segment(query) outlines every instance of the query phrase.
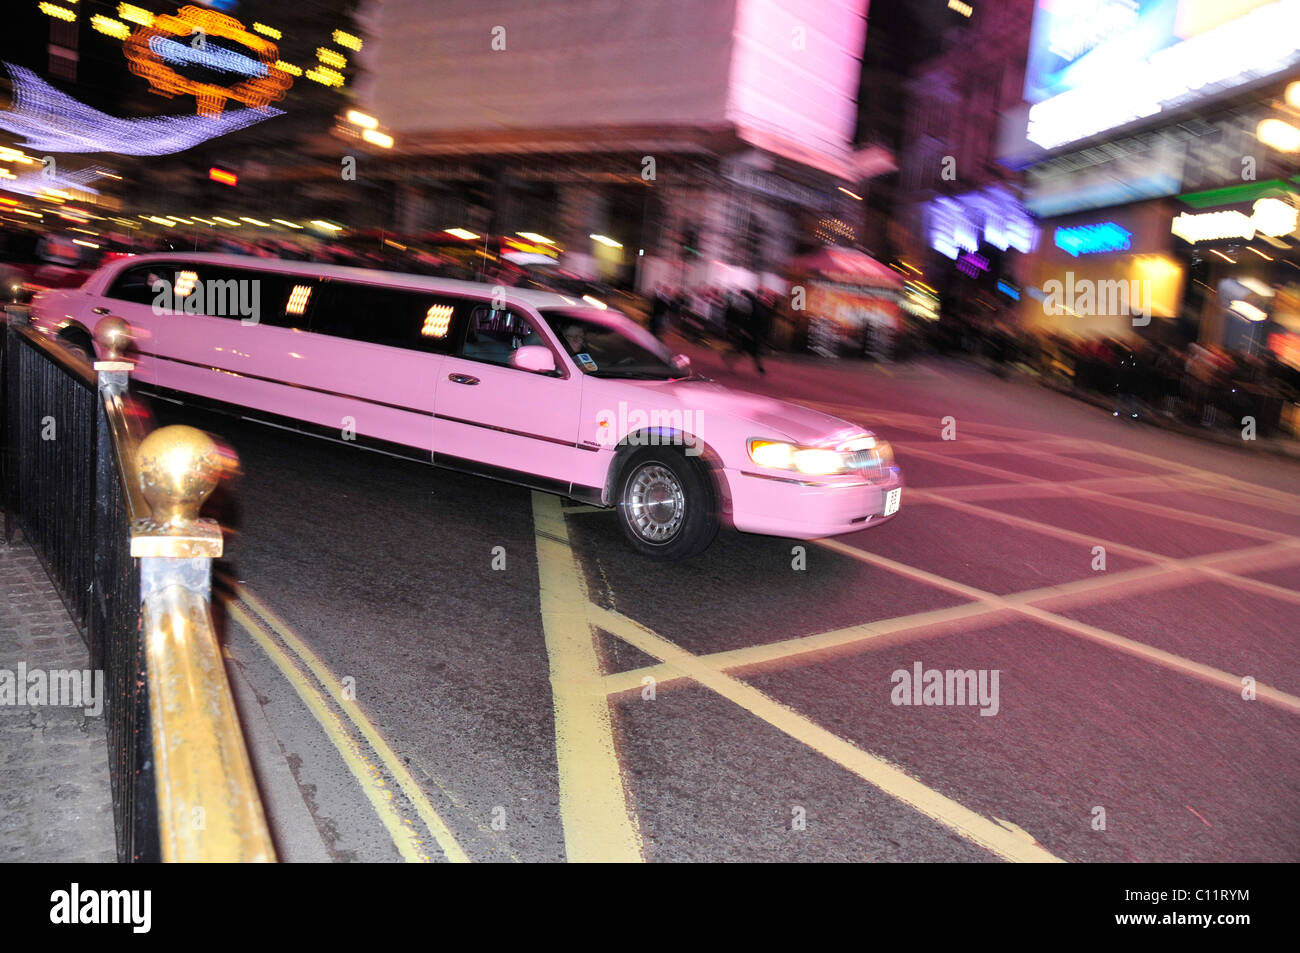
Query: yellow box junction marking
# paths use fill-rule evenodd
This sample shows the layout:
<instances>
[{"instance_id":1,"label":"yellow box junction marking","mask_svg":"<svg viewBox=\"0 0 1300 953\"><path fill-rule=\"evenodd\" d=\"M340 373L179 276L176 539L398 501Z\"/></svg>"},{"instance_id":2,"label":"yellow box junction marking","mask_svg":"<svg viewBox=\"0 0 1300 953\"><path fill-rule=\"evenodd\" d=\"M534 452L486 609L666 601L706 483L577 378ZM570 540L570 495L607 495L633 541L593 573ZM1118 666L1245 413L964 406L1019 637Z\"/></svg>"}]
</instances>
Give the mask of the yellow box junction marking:
<instances>
[{"instance_id":1,"label":"yellow box junction marking","mask_svg":"<svg viewBox=\"0 0 1300 953\"><path fill-rule=\"evenodd\" d=\"M561 817L568 860L576 862L638 862L644 860L640 832L631 815L613 735L610 707L591 627L587 618L588 596L570 544L559 498L533 491L532 498L540 589L541 612L550 667L555 723Z\"/></svg>"}]
</instances>

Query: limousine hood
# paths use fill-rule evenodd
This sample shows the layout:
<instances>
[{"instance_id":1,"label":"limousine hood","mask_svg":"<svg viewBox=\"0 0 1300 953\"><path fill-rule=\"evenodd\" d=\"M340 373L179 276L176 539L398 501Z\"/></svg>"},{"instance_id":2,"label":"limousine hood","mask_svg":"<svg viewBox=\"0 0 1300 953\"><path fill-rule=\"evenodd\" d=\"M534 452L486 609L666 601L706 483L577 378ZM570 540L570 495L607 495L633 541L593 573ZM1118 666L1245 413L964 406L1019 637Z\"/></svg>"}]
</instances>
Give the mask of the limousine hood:
<instances>
[{"instance_id":1,"label":"limousine hood","mask_svg":"<svg viewBox=\"0 0 1300 953\"><path fill-rule=\"evenodd\" d=\"M727 416L753 422L755 437L781 437L805 445L828 445L864 432L864 428L837 417L790 402L732 389L712 381L687 379L667 382L628 382L646 391L648 408L667 397L679 403L681 407L705 415Z\"/></svg>"}]
</instances>

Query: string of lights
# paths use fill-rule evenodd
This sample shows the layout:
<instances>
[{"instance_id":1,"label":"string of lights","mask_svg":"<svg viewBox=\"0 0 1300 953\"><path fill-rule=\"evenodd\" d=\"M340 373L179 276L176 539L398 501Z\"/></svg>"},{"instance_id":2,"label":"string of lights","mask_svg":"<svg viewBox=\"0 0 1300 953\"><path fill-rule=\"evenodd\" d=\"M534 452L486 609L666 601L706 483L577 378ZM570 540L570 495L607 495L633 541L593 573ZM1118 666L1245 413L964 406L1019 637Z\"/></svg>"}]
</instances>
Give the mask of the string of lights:
<instances>
[{"instance_id":1,"label":"string of lights","mask_svg":"<svg viewBox=\"0 0 1300 953\"><path fill-rule=\"evenodd\" d=\"M13 104L11 109L0 112L0 128L25 139L24 147L34 151L64 153L111 152L126 155L149 156L175 154L217 137L222 136L283 114L282 110L273 107L227 110L212 116L189 115L124 119L99 111L56 89L25 68L5 63L13 84Z\"/></svg>"}]
</instances>

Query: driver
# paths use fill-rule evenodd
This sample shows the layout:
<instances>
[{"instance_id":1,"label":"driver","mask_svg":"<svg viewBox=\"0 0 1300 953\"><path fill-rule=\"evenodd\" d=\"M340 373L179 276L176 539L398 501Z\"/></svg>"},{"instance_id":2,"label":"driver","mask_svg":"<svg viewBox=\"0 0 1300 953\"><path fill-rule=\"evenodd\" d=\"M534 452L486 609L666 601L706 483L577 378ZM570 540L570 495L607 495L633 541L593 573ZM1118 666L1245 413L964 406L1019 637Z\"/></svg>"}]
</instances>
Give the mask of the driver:
<instances>
[{"instance_id":1,"label":"driver","mask_svg":"<svg viewBox=\"0 0 1300 953\"><path fill-rule=\"evenodd\" d=\"M563 329L562 334L572 354L584 353L587 348L585 329L580 322L572 322Z\"/></svg>"}]
</instances>

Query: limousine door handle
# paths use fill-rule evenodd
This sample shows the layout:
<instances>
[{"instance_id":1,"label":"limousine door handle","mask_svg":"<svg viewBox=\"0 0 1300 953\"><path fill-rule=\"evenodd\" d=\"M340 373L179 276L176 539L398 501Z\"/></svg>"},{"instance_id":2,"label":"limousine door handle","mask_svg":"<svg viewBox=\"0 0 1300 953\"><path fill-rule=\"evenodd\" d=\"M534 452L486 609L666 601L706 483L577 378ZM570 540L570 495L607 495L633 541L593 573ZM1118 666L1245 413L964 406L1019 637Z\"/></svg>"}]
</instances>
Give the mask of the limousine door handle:
<instances>
[{"instance_id":1,"label":"limousine door handle","mask_svg":"<svg viewBox=\"0 0 1300 953\"><path fill-rule=\"evenodd\" d=\"M476 385L480 382L478 378L469 375L454 373L448 376L449 381L460 384L471 385Z\"/></svg>"},{"instance_id":2,"label":"limousine door handle","mask_svg":"<svg viewBox=\"0 0 1300 953\"><path fill-rule=\"evenodd\" d=\"M96 307L92 309L92 313L100 315L104 315L109 314L111 309L106 307Z\"/></svg>"}]
</instances>

